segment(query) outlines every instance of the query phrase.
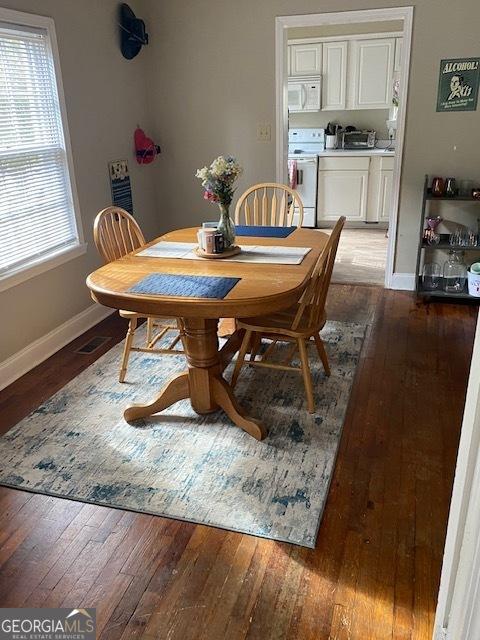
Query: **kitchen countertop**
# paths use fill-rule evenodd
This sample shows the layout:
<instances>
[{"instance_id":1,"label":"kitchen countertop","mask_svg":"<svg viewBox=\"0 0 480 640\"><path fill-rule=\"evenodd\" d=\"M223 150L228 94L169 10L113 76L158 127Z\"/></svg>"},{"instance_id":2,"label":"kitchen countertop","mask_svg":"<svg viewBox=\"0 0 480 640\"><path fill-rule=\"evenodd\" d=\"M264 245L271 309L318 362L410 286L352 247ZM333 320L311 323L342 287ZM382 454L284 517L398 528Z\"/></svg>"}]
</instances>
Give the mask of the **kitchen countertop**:
<instances>
[{"instance_id":1,"label":"kitchen countertop","mask_svg":"<svg viewBox=\"0 0 480 640\"><path fill-rule=\"evenodd\" d=\"M327 149L319 153L319 157L334 156L382 156L391 157L395 155L395 150L384 151L386 149L380 149L375 148L375 149L350 150L336 149Z\"/></svg>"},{"instance_id":2,"label":"kitchen countertop","mask_svg":"<svg viewBox=\"0 0 480 640\"><path fill-rule=\"evenodd\" d=\"M318 153L313 152L291 153L287 154L289 159L302 158L329 157L367 157L374 156L395 157L395 150L387 151L381 148L376 148L374 149L353 150L333 149L327 149Z\"/></svg>"}]
</instances>

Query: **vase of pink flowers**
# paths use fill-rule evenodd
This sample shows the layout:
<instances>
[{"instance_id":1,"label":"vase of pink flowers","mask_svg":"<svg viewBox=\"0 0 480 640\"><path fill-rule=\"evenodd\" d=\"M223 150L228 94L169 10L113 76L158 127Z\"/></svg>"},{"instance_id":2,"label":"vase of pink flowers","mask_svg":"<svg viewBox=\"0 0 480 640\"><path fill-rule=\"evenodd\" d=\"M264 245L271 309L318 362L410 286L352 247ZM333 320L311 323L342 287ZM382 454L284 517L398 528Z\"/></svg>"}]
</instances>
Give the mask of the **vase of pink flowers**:
<instances>
[{"instance_id":1,"label":"vase of pink flowers","mask_svg":"<svg viewBox=\"0 0 480 640\"><path fill-rule=\"evenodd\" d=\"M229 215L229 209L233 198L234 190L234 183L242 172L242 168L233 156L219 156L213 161L209 167L204 167L196 171L196 177L201 180L204 191L204 198L210 202L217 203L220 209L220 219L217 228L223 234L225 250L235 244L235 227Z\"/></svg>"}]
</instances>

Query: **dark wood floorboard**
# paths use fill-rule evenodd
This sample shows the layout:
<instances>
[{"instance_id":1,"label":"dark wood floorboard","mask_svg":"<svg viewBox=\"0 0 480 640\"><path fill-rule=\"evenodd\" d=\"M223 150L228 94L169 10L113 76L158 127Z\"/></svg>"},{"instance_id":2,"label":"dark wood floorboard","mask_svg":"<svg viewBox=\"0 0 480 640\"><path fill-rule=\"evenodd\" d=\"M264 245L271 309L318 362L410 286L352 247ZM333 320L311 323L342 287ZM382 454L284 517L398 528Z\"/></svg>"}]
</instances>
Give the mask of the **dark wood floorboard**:
<instances>
[{"instance_id":1,"label":"dark wood floorboard","mask_svg":"<svg viewBox=\"0 0 480 640\"><path fill-rule=\"evenodd\" d=\"M352 392L335 471L315 551L203 526L48 497L0 487L0 606L96 606L101 640L161 639L178 640L276 640L368 640L373 639L426 640L431 638L449 504L477 311L466 305L417 303L411 293L387 291L377 287L334 285L329 295L329 319L367 323L367 333ZM116 316L111 316L0 393L0 433L10 428L125 336L125 323ZM112 339L101 349L90 356L75 354L75 350L93 335L108 335Z\"/></svg>"}]
</instances>

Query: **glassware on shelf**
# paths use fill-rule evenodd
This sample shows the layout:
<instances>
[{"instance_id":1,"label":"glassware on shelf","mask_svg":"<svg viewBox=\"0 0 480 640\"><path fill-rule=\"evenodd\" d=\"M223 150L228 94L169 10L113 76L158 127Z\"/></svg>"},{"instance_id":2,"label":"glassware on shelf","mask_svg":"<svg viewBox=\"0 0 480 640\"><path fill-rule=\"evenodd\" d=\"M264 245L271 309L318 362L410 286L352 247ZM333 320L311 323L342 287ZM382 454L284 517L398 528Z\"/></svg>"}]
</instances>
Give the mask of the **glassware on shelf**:
<instances>
[{"instance_id":1,"label":"glassware on shelf","mask_svg":"<svg viewBox=\"0 0 480 640\"><path fill-rule=\"evenodd\" d=\"M452 177L447 177L445 181L444 194L447 197L453 197L457 195L456 179Z\"/></svg>"},{"instance_id":2,"label":"glassware on shelf","mask_svg":"<svg viewBox=\"0 0 480 640\"><path fill-rule=\"evenodd\" d=\"M424 290L439 290L441 283L441 268L439 264L435 262L431 262L429 263L425 263L423 267L422 278L422 282Z\"/></svg>"},{"instance_id":3,"label":"glassware on shelf","mask_svg":"<svg viewBox=\"0 0 480 640\"><path fill-rule=\"evenodd\" d=\"M474 186L474 184L473 180L468 179L464 179L460 181L459 188L459 194L464 197L471 197L471 193Z\"/></svg>"},{"instance_id":4,"label":"glassware on shelf","mask_svg":"<svg viewBox=\"0 0 480 640\"><path fill-rule=\"evenodd\" d=\"M434 177L432 181L431 191L432 195L436 197L440 197L443 196L445 187L444 179L441 177Z\"/></svg>"},{"instance_id":5,"label":"glassware on shelf","mask_svg":"<svg viewBox=\"0 0 480 640\"><path fill-rule=\"evenodd\" d=\"M477 247L479 244L479 234L475 232L471 229L468 229L468 246L473 247Z\"/></svg>"},{"instance_id":6,"label":"glassware on shelf","mask_svg":"<svg viewBox=\"0 0 480 640\"><path fill-rule=\"evenodd\" d=\"M438 245L440 241L440 235L435 231L442 220L441 216L428 216L426 220L428 227L424 232L424 240L430 245Z\"/></svg>"},{"instance_id":7,"label":"glassware on shelf","mask_svg":"<svg viewBox=\"0 0 480 640\"><path fill-rule=\"evenodd\" d=\"M444 286L445 293L461 293L464 291L467 278L467 268L463 260L464 251L460 251L450 250L448 259L444 264L443 270Z\"/></svg>"},{"instance_id":8,"label":"glassware on shelf","mask_svg":"<svg viewBox=\"0 0 480 640\"><path fill-rule=\"evenodd\" d=\"M480 234L470 229L462 227L458 227L449 235L449 244L453 247L474 247L479 246Z\"/></svg>"},{"instance_id":9,"label":"glassware on shelf","mask_svg":"<svg viewBox=\"0 0 480 640\"><path fill-rule=\"evenodd\" d=\"M454 247L457 246L463 246L464 239L464 235L463 230L459 227L457 226L455 230L450 234L449 239L449 244Z\"/></svg>"}]
</instances>

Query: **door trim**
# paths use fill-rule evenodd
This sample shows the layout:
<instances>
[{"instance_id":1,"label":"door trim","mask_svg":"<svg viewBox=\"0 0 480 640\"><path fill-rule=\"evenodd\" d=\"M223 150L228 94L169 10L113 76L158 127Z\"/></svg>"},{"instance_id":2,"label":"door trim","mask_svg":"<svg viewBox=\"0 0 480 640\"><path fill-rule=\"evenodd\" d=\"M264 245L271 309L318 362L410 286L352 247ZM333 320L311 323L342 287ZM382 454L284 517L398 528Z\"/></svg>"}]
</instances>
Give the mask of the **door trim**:
<instances>
[{"instance_id":1,"label":"door trim","mask_svg":"<svg viewBox=\"0 0 480 640\"><path fill-rule=\"evenodd\" d=\"M287 183L288 127L288 96L287 92L288 68L287 29L291 27L302 27L397 20L402 19L404 23L402 58L400 74L403 91L403 99L399 107L397 122L396 150L392 184L392 200L389 235L385 274L385 288L395 288L394 269L399 206L401 171L405 132L406 106L408 99L408 88L413 20L413 6L392 8L284 16L275 17L275 63L276 87L276 182Z\"/></svg>"}]
</instances>

